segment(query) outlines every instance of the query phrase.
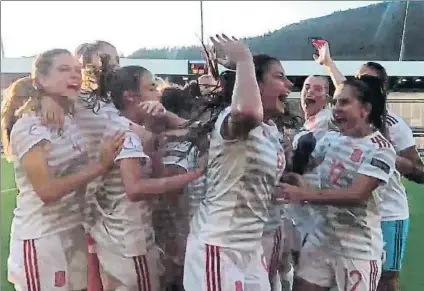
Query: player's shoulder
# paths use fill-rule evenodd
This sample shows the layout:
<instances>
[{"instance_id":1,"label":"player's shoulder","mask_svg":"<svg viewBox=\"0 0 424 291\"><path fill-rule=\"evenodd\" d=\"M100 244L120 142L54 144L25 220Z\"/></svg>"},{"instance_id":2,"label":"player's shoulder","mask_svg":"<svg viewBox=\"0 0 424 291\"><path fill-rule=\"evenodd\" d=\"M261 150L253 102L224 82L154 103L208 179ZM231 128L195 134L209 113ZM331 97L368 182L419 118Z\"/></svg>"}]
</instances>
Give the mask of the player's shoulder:
<instances>
[{"instance_id":1,"label":"player's shoulder","mask_svg":"<svg viewBox=\"0 0 424 291\"><path fill-rule=\"evenodd\" d=\"M18 119L14 125L13 126L11 132L11 138L13 139L14 136L19 136L23 134L26 135L40 135L49 132L49 130L46 126L41 123L41 117L37 116L34 114L27 114Z\"/></svg>"},{"instance_id":2,"label":"player's shoulder","mask_svg":"<svg viewBox=\"0 0 424 291\"><path fill-rule=\"evenodd\" d=\"M387 152L388 154L392 154L396 155L395 149L394 148L391 142L379 131L375 131L375 132L368 136L366 140L367 144L371 147L371 151L376 152L376 151L381 152Z\"/></svg>"},{"instance_id":3,"label":"player's shoulder","mask_svg":"<svg viewBox=\"0 0 424 291\"><path fill-rule=\"evenodd\" d=\"M402 117L398 115L394 112L390 110L388 110L386 116L386 124L390 127L388 128L395 127L409 127L405 121Z\"/></svg>"}]
</instances>

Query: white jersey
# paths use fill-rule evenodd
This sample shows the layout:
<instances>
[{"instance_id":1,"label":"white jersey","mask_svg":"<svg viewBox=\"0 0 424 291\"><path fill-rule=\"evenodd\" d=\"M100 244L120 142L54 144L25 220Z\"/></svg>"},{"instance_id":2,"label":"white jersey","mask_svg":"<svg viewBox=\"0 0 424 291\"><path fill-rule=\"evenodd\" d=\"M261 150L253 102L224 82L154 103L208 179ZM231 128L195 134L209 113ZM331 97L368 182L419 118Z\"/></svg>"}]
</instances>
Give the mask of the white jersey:
<instances>
[{"instance_id":1,"label":"white jersey","mask_svg":"<svg viewBox=\"0 0 424 291\"><path fill-rule=\"evenodd\" d=\"M32 185L28 179L22 164L22 159L26 153L30 152L33 147L45 143L46 160L50 174L57 178L64 177L78 172L80 168L87 164L88 158L83 140L73 119L66 116L62 132L50 129L40 124L40 118L33 115L25 115L15 123L11 132L11 145L14 157L15 179L19 193L17 197L17 206L14 211L12 236L18 239L34 239L71 229L83 223L83 214L85 186L78 191L74 191L53 202L44 204L34 190Z\"/></svg>"},{"instance_id":2,"label":"white jersey","mask_svg":"<svg viewBox=\"0 0 424 291\"><path fill-rule=\"evenodd\" d=\"M232 108L228 108L219 115L211 136L209 154L208 169L206 173L207 183L206 195L193 218L191 233L205 243L245 251L254 251L260 248L264 226L270 217L270 211L274 209L274 197L275 189L280 179L285 166L285 159L280 134L276 126L263 123L250 131L246 139L232 140L224 140L220 132L224 121L230 114Z\"/></svg>"},{"instance_id":3,"label":"white jersey","mask_svg":"<svg viewBox=\"0 0 424 291\"><path fill-rule=\"evenodd\" d=\"M365 175L383 181L380 187L384 187L395 170L396 154L390 142L385 139L381 133L377 131L363 138L354 138L342 135L336 132L329 132L320 140L313 154L314 157L322 162L317 168L321 189L342 189L350 187L355 179L360 175ZM307 237L311 242L329 249L339 255L351 258L368 260L381 258L383 246L381 227L381 219L379 213L379 205L378 188L372 195L367 202L360 206L345 207L341 206L318 206L314 209L319 209L324 220L317 224L314 231Z\"/></svg>"},{"instance_id":4,"label":"white jersey","mask_svg":"<svg viewBox=\"0 0 424 291\"><path fill-rule=\"evenodd\" d=\"M409 218L409 210L408 201L405 188L402 184L401 175L397 170L388 183L387 187L383 188L381 194L382 202L380 205L380 212L383 221L405 220ZM415 146L415 140L411 129L401 117L390 111L387 111L387 121L386 123L388 127L389 137L392 144L395 150L398 154L405 149Z\"/></svg>"},{"instance_id":5,"label":"white jersey","mask_svg":"<svg viewBox=\"0 0 424 291\"><path fill-rule=\"evenodd\" d=\"M93 96L85 95L81 95L75 104L75 109L74 120L78 127L83 138L90 159L98 159L101 152L101 147L106 128L107 125L112 116L116 116L119 112L111 102L107 104L100 101L96 104L96 100ZM88 184L86 194L86 204L84 210L84 226L89 230L94 223L99 215L96 201L96 197L101 190L102 184L102 177L99 177Z\"/></svg>"},{"instance_id":6,"label":"white jersey","mask_svg":"<svg viewBox=\"0 0 424 291\"><path fill-rule=\"evenodd\" d=\"M317 140L319 140L330 130L328 129L334 128L334 126L331 121L332 117L332 110L330 109L323 109L320 111L315 115L309 118L304 124L304 128L308 131L313 132L314 135Z\"/></svg>"},{"instance_id":7,"label":"white jersey","mask_svg":"<svg viewBox=\"0 0 424 291\"><path fill-rule=\"evenodd\" d=\"M295 135L293 142L293 149L296 149L299 138L308 132L312 132L317 141L318 142L328 131L334 127L331 121L332 117L332 109L323 109L307 120L304 125L304 130ZM313 206L306 204L289 204L286 206L287 216L292 219L293 219L297 227L305 228L308 232L313 230L317 218L317 214L313 212ZM319 188L319 178L316 172L312 170L312 172L303 174L303 177L308 184L313 188Z\"/></svg>"},{"instance_id":8,"label":"white jersey","mask_svg":"<svg viewBox=\"0 0 424 291\"><path fill-rule=\"evenodd\" d=\"M144 201L133 202L128 199L123 183L120 172L120 161L124 159L135 159L139 160L143 175L148 178L151 174L151 160L143 151L142 143L138 135L131 131L130 127L131 121L123 116L115 115L108 121L105 133L110 135L119 130L124 131L126 135L122 150L115 159L115 163L113 167L104 178L103 183L104 188L97 197L98 204L103 217L103 224L109 234L110 238L116 243L121 246L121 250L115 250L124 256L129 257L141 255L145 254L147 250L154 246L154 236L152 226L152 216L150 202Z\"/></svg>"}]
</instances>

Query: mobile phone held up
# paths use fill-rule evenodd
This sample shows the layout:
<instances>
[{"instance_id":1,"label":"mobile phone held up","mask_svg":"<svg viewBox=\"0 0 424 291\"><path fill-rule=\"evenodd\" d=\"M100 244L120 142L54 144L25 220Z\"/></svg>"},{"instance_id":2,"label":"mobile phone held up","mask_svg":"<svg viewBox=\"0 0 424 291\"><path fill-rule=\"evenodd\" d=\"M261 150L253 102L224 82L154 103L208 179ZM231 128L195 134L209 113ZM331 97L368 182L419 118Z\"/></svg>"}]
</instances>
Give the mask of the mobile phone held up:
<instances>
[{"instance_id":1,"label":"mobile phone held up","mask_svg":"<svg viewBox=\"0 0 424 291\"><path fill-rule=\"evenodd\" d=\"M319 44L320 41L321 42L326 42L326 40L320 37L308 37L308 43L314 48L314 52L316 55L320 55L319 54L317 47L317 44ZM319 46L321 45L318 45L318 47Z\"/></svg>"}]
</instances>

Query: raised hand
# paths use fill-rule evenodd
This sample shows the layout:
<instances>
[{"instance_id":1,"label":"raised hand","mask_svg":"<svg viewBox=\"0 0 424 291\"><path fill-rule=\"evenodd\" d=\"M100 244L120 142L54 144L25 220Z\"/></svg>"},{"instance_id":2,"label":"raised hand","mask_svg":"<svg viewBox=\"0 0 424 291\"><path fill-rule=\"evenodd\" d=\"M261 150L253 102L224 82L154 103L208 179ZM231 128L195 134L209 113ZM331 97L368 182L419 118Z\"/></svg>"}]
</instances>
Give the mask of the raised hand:
<instances>
[{"instance_id":1,"label":"raised hand","mask_svg":"<svg viewBox=\"0 0 424 291\"><path fill-rule=\"evenodd\" d=\"M311 43L318 52L318 55L316 54L313 55L314 60L321 65L326 66L328 66L332 61L328 42L324 40L315 40Z\"/></svg>"},{"instance_id":2,"label":"raised hand","mask_svg":"<svg viewBox=\"0 0 424 291\"><path fill-rule=\"evenodd\" d=\"M223 52L227 57L229 62L236 63L240 62L249 61L253 58L252 54L249 49L245 44L234 37L230 38L224 34L220 35L217 34L215 37L210 38L215 48Z\"/></svg>"},{"instance_id":3,"label":"raised hand","mask_svg":"<svg viewBox=\"0 0 424 291\"><path fill-rule=\"evenodd\" d=\"M139 106L146 114L154 117L157 116L162 115L166 113L166 110L162 104L158 101L147 101L139 103Z\"/></svg>"}]
</instances>

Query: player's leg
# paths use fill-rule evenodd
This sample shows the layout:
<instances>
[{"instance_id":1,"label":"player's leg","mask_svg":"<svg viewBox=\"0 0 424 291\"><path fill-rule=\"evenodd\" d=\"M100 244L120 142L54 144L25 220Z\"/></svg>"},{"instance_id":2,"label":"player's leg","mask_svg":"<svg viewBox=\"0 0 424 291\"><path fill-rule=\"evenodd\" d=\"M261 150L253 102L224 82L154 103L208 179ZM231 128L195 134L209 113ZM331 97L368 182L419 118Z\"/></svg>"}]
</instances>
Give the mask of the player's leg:
<instances>
[{"instance_id":1,"label":"player's leg","mask_svg":"<svg viewBox=\"0 0 424 291\"><path fill-rule=\"evenodd\" d=\"M385 244L384 248L385 252L385 260L383 264L383 271L378 286L378 291L395 291L399 290L399 276L405 251L408 231L408 226L409 220L386 221L382 221L382 225L383 239Z\"/></svg>"},{"instance_id":2,"label":"player's leg","mask_svg":"<svg viewBox=\"0 0 424 291\"><path fill-rule=\"evenodd\" d=\"M334 273L329 262L333 258L328 253L318 248L307 242L306 242L303 248L301 249L293 287L293 290L300 291L328 291L333 284Z\"/></svg>"},{"instance_id":3,"label":"player's leg","mask_svg":"<svg viewBox=\"0 0 424 291\"><path fill-rule=\"evenodd\" d=\"M103 287L101 277L99 261L97 256L96 245L95 241L94 240L89 233L86 235L87 249L88 274L88 279L87 290L90 291L103 291Z\"/></svg>"},{"instance_id":4,"label":"player's leg","mask_svg":"<svg viewBox=\"0 0 424 291\"><path fill-rule=\"evenodd\" d=\"M56 290L69 291L68 285L69 275L65 253L61 243L59 235L54 235L37 239L21 240L11 238L10 253L8 263L8 273L9 281L14 284L16 290L27 291L45 291Z\"/></svg>"},{"instance_id":5,"label":"player's leg","mask_svg":"<svg viewBox=\"0 0 424 291\"><path fill-rule=\"evenodd\" d=\"M381 259L377 260L354 260L346 258L341 257L337 257L333 265L334 270L336 279L336 283L338 288L337 290L357 291L376 291L377 287L381 274Z\"/></svg>"}]
</instances>

